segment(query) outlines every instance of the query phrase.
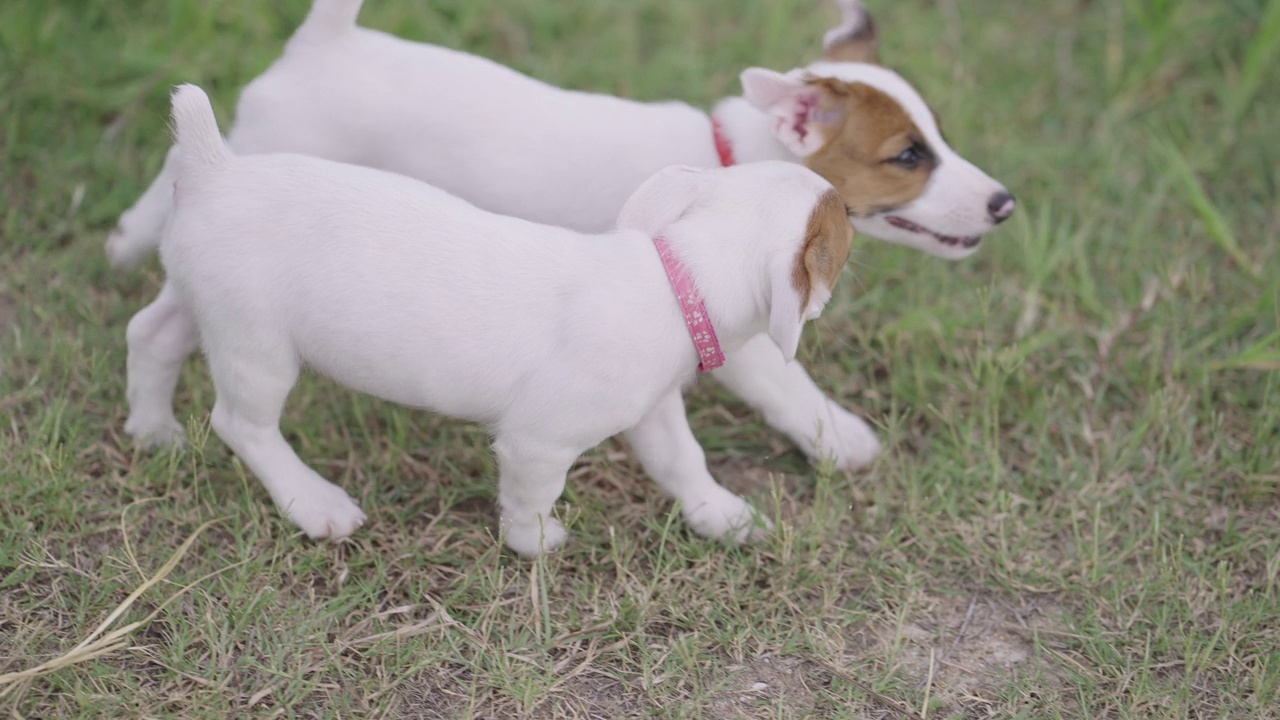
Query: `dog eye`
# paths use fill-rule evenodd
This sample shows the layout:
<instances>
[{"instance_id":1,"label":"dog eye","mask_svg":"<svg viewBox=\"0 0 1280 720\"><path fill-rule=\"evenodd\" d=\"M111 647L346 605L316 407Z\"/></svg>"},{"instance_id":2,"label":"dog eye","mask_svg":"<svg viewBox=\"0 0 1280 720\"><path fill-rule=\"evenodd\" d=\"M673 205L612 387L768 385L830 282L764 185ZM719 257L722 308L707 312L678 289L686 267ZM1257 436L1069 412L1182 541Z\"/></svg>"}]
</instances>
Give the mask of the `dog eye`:
<instances>
[{"instance_id":1,"label":"dog eye","mask_svg":"<svg viewBox=\"0 0 1280 720\"><path fill-rule=\"evenodd\" d=\"M921 152L913 145L904 150L898 155L891 159L891 162L898 166L908 170L916 168L923 162L924 158Z\"/></svg>"}]
</instances>

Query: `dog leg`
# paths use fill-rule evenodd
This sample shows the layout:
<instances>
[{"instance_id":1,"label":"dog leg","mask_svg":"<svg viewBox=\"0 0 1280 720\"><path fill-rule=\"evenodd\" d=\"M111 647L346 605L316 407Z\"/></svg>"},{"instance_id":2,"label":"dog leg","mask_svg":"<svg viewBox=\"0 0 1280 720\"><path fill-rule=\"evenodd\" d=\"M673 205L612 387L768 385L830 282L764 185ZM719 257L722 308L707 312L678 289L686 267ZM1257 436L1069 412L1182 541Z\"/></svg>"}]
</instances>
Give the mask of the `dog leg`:
<instances>
[{"instance_id":1,"label":"dog leg","mask_svg":"<svg viewBox=\"0 0 1280 720\"><path fill-rule=\"evenodd\" d=\"M217 397L211 420L212 427L263 484L278 507L311 538L337 540L348 536L366 521L366 515L342 489L324 479L301 461L280 433L278 422L287 396L297 378L299 369L297 361L286 352L263 363L258 356L251 360L211 353L210 357Z\"/></svg>"},{"instance_id":2,"label":"dog leg","mask_svg":"<svg viewBox=\"0 0 1280 720\"><path fill-rule=\"evenodd\" d=\"M526 434L500 431L494 445L500 472L498 501L501 527L507 546L522 556L531 557L555 550L564 543L568 535L562 524L551 515L554 504L565 488L566 475L572 464L581 453L558 444L541 442Z\"/></svg>"},{"instance_id":3,"label":"dog leg","mask_svg":"<svg viewBox=\"0 0 1280 720\"><path fill-rule=\"evenodd\" d=\"M831 458L839 470L856 469L870 464L880 452L880 444L873 430L862 419L847 411L825 396L798 362L787 362L778 347L765 335L758 335L728 356L725 365L713 373L716 379L764 415L769 424L789 437L816 463Z\"/></svg>"},{"instance_id":4,"label":"dog leg","mask_svg":"<svg viewBox=\"0 0 1280 720\"><path fill-rule=\"evenodd\" d=\"M168 153L161 171L137 202L120 217L116 227L110 234L106 242L106 252L113 268L130 268L135 266L151 251L158 247L163 228L170 213L173 200L173 184L176 178L177 149L175 145Z\"/></svg>"},{"instance_id":5,"label":"dog leg","mask_svg":"<svg viewBox=\"0 0 1280 720\"><path fill-rule=\"evenodd\" d=\"M708 471L703 450L693 435L688 423L681 394L677 391L662 398L639 423L624 433L645 470L663 490L681 503L683 515L695 532L705 537L741 542L762 537L773 527L768 519L758 513L747 501L718 484Z\"/></svg>"},{"instance_id":6,"label":"dog leg","mask_svg":"<svg viewBox=\"0 0 1280 720\"><path fill-rule=\"evenodd\" d=\"M127 399L130 413L123 429L143 448L182 445L183 428L173 415L173 397L183 362L198 347L198 330L171 286L167 283L153 302L133 316L127 327Z\"/></svg>"}]
</instances>

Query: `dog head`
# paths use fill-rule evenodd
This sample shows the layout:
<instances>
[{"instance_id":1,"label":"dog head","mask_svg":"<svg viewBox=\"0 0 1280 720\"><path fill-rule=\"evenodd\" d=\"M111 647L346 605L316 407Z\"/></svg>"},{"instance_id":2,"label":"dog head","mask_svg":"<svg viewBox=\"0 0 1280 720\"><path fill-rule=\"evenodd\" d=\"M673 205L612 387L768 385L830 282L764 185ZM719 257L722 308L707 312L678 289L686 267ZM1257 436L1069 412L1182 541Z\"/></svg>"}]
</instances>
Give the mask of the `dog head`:
<instances>
[{"instance_id":1,"label":"dog head","mask_svg":"<svg viewBox=\"0 0 1280 720\"><path fill-rule=\"evenodd\" d=\"M784 74L760 68L746 69L741 78L747 101L774 120L774 134L785 147L835 187L848 207L848 217L859 232L954 260L973 254L984 235L1013 213L1016 201L1006 188L952 150L943 137L934 114L915 89L895 72L878 65L876 25L860 1L838 0L843 12L843 23L826 34L824 60Z\"/></svg>"},{"instance_id":2,"label":"dog head","mask_svg":"<svg viewBox=\"0 0 1280 720\"><path fill-rule=\"evenodd\" d=\"M789 360L795 357L804 323L818 317L830 298L851 250L855 230L847 220L845 204L833 187L814 172L791 163L758 162L709 171L675 165L657 173L639 187L624 206L619 217L619 228L640 230L653 237L666 237L679 243L680 256L693 270L706 296L741 296L742 288L717 288L722 278L743 285L742 273L723 272L725 268L752 268L751 258L761 258L763 274L746 269L745 277L763 277L764 284L737 306L764 308L768 332ZM696 272L703 268L716 268L721 271Z\"/></svg>"}]
</instances>

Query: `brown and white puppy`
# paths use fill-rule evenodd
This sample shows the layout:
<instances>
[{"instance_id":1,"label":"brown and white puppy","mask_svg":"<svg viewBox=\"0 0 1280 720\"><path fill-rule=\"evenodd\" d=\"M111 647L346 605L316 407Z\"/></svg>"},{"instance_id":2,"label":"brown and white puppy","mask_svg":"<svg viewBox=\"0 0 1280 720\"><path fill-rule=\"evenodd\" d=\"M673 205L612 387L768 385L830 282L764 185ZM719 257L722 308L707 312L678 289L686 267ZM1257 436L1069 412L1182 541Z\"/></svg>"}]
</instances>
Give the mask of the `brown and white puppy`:
<instances>
[{"instance_id":1,"label":"brown and white puppy","mask_svg":"<svg viewBox=\"0 0 1280 720\"><path fill-rule=\"evenodd\" d=\"M751 130L764 122L786 154L797 158L836 186L848 206L850 217L858 232L953 260L974 253L983 235L1014 213L1015 200L1005 188L954 151L941 135L936 116L909 82L878 63L878 37L874 21L860 1L840 0L844 22L826 34L824 60L785 74L753 67L741 75L746 97L722 100L715 113L732 138L759 136ZM769 152L768 142L747 152L752 157Z\"/></svg>"}]
</instances>

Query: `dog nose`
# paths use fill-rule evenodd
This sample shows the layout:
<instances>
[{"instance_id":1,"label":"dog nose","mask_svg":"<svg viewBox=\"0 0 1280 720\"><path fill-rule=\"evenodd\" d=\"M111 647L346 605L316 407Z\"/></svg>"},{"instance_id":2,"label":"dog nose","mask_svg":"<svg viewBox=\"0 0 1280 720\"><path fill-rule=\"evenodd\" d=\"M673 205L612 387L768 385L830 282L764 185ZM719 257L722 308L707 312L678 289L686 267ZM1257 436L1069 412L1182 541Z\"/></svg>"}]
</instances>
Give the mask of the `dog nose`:
<instances>
[{"instance_id":1,"label":"dog nose","mask_svg":"<svg viewBox=\"0 0 1280 720\"><path fill-rule=\"evenodd\" d=\"M998 224L1002 222L1012 215L1015 209L1016 203L1014 196L1007 191L1002 190L991 197L988 203L988 207L989 213L994 223Z\"/></svg>"}]
</instances>

